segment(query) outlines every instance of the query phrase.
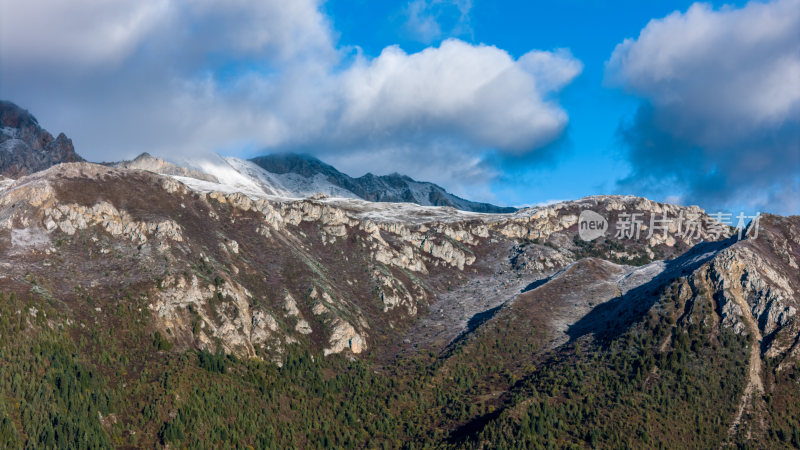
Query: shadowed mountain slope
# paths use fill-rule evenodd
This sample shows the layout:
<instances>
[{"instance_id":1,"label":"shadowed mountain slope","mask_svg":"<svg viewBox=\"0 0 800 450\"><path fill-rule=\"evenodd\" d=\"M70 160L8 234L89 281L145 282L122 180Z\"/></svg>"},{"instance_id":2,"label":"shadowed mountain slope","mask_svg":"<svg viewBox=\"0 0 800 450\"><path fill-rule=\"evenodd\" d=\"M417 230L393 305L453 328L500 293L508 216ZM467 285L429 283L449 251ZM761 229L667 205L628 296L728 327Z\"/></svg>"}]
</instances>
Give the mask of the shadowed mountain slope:
<instances>
[{"instance_id":1,"label":"shadowed mountain slope","mask_svg":"<svg viewBox=\"0 0 800 450\"><path fill-rule=\"evenodd\" d=\"M383 202L409 202L427 206L448 206L462 210L487 213L508 213L517 210L512 207L501 207L485 203L472 202L448 193L442 188L432 183L416 181L409 177L395 173L389 175L377 176L369 173L357 178L343 174L333 167L309 155L289 154L272 154L251 159L252 162L267 171L278 175L289 174L296 174L306 178L312 178L320 176L333 185L350 192L359 198L370 201Z\"/></svg>"},{"instance_id":2,"label":"shadowed mountain slope","mask_svg":"<svg viewBox=\"0 0 800 450\"><path fill-rule=\"evenodd\" d=\"M75 151L71 141L62 132L55 138L40 126L36 118L27 111L8 101L0 101L0 175L14 178L39 171L60 163L69 162L78 162L83 160Z\"/></svg>"}]
</instances>

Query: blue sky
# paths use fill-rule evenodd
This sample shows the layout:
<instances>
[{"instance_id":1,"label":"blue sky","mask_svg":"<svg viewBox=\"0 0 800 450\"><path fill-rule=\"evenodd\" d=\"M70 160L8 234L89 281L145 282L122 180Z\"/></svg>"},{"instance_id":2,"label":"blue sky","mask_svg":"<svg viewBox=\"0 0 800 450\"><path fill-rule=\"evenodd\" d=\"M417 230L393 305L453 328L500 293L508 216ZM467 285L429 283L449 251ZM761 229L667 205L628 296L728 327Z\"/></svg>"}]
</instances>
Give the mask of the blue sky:
<instances>
[{"instance_id":1,"label":"blue sky","mask_svg":"<svg viewBox=\"0 0 800 450\"><path fill-rule=\"evenodd\" d=\"M98 162L133 157L144 151L177 161L196 161L215 153L247 157L268 152L309 152L353 176L397 172L440 184L458 195L499 204L525 205L597 194L633 194L682 204L698 204L708 210L799 212L800 201L800 0L704 3L665 1L550 1L416 0L371 2L364 0L204 0L188 3L177 0L121 0L99 4L91 0L0 0L0 96L27 108L52 132L65 131L85 158Z\"/></svg>"},{"instance_id":2,"label":"blue sky","mask_svg":"<svg viewBox=\"0 0 800 450\"><path fill-rule=\"evenodd\" d=\"M448 37L456 37L472 43L482 43L499 47L518 57L533 48L548 49L566 48L585 65L582 74L560 94L560 102L568 112L570 120L563 142L558 143L561 154L556 158L509 161L502 169L504 176L493 182L492 189L499 201L510 204L525 204L575 198L603 193L631 193L615 185L617 180L626 176L630 170L617 137L617 129L621 119L635 114L639 99L616 88L604 86L605 64L615 47L626 38L634 38L651 19L664 17L675 11L684 11L694 2L686 1L620 1L610 2L586 0L542 1L474 1L470 11L469 31L450 34L446 33L431 42L420 42L406 27L408 1L399 1L331 0L325 6L343 45L358 46L368 55L377 56L385 46L397 44L409 52L417 52ZM716 6L742 4L746 2L711 2ZM453 23L458 12L450 10L451 16L443 19Z\"/></svg>"}]
</instances>

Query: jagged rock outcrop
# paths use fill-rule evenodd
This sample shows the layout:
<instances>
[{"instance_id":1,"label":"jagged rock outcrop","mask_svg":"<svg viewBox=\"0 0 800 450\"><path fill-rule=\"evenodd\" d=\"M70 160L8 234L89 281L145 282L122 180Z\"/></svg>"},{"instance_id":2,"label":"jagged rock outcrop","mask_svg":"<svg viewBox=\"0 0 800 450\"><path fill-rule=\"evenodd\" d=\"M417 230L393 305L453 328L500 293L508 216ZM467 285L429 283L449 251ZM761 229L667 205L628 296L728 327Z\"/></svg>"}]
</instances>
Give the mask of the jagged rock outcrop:
<instances>
[{"instance_id":1,"label":"jagged rock outcrop","mask_svg":"<svg viewBox=\"0 0 800 450\"><path fill-rule=\"evenodd\" d=\"M333 322L329 339L329 346L323 350L323 354L327 356L331 354L340 353L346 349L350 350L354 354L358 354L366 349L366 341L356 331L352 325L340 319L336 318Z\"/></svg>"},{"instance_id":2,"label":"jagged rock outcrop","mask_svg":"<svg viewBox=\"0 0 800 450\"><path fill-rule=\"evenodd\" d=\"M74 204L61 204L54 208L45 209L44 227L48 232L57 229L68 235L72 235L78 230L84 230L93 225L99 225L113 237L123 236L137 244L143 244L148 241L148 236L154 236L162 240L168 239L179 242L183 241L181 227L171 220L163 220L156 222L146 222L133 220L126 211L119 211L112 205L106 202L96 204L90 208Z\"/></svg>"},{"instance_id":3,"label":"jagged rock outcrop","mask_svg":"<svg viewBox=\"0 0 800 450\"><path fill-rule=\"evenodd\" d=\"M15 178L42 170L60 163L84 161L75 151L71 140L61 133L55 138L40 126L36 118L27 111L8 101L0 101L0 175Z\"/></svg>"}]
</instances>

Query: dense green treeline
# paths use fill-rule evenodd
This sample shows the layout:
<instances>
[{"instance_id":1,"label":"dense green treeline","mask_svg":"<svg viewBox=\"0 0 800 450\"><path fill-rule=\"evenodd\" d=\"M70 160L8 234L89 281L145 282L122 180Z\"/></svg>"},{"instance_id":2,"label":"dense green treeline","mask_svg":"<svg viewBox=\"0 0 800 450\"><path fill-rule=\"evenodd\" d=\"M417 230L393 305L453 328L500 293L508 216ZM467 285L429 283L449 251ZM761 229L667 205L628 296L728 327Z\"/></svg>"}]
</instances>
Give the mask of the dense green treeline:
<instances>
[{"instance_id":1,"label":"dense green treeline","mask_svg":"<svg viewBox=\"0 0 800 450\"><path fill-rule=\"evenodd\" d=\"M38 447L102 448L110 445L109 437L102 427L99 418L109 412L109 399L96 373L80 362L75 355L76 348L64 334L47 326L47 319L43 312L21 302L13 296L0 296L0 334L3 338L0 353L3 369L0 373L0 391L2 395L2 410L0 414L0 443L6 448L15 446ZM36 334L30 335L24 331L36 328Z\"/></svg>"},{"instance_id":2,"label":"dense green treeline","mask_svg":"<svg viewBox=\"0 0 800 450\"><path fill-rule=\"evenodd\" d=\"M728 428L745 381L747 355L744 339L728 331L706 345L708 337L699 328L691 327L687 330L677 329L673 348L668 352L655 354L656 343L651 334L629 335L581 359L565 353L563 359L543 368L519 384L514 391L514 405L474 436L473 445L480 446L490 442L511 448L524 448L600 446L617 448L673 446L714 447L726 440Z\"/></svg>"},{"instance_id":3,"label":"dense green treeline","mask_svg":"<svg viewBox=\"0 0 800 450\"><path fill-rule=\"evenodd\" d=\"M211 351L175 351L168 338L152 330L134 295L127 297L115 307L103 306L113 327L90 327L94 306L69 312L77 318L67 320L60 304L52 299L4 297L0 298L0 447L108 448L113 446L216 448L412 448L435 447L516 448L574 447L710 447L727 441L730 422L745 384L749 340L704 320L675 321L682 304L649 316L616 338L575 341L555 352L541 352L544 335L519 320L501 318L439 355L425 353L378 367L369 361L322 356L298 345L288 346L280 367L273 362L238 358ZM795 370L783 371L767 401L776 407L769 419L776 424L765 437L771 445L799 445L800 435ZM709 305L695 307L698 319L711 312ZM734 436L732 442L744 443L744 436Z\"/></svg>"}]
</instances>

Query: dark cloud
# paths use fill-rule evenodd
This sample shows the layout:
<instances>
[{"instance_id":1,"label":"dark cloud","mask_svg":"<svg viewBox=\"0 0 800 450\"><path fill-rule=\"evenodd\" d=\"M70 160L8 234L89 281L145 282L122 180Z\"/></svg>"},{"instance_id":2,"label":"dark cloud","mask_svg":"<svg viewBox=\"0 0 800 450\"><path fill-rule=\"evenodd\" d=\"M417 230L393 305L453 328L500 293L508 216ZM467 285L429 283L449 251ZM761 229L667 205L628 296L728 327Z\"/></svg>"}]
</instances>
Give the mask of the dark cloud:
<instances>
[{"instance_id":1,"label":"dark cloud","mask_svg":"<svg viewBox=\"0 0 800 450\"><path fill-rule=\"evenodd\" d=\"M635 40L630 39L617 46L607 66L607 80L644 99L633 120L620 124L619 135L628 153L632 169L631 175L620 183L624 189L641 189L711 208L739 205L787 213L799 212L798 202L778 202L797 182L800 172L800 14L800 0L780 0L769 3L750 3L741 9L725 8L716 11L704 4L695 4L685 13L674 13L663 19L651 21Z\"/></svg>"},{"instance_id":2,"label":"dark cloud","mask_svg":"<svg viewBox=\"0 0 800 450\"><path fill-rule=\"evenodd\" d=\"M786 213L797 213L800 209L797 196L793 199L788 194L796 184L800 171L800 150L797 131L793 124L788 123L779 129L770 129L724 146L699 146L695 140L678 137L671 132L671 114L660 115L652 106L646 103L641 105L633 119L620 125L618 136L627 150L632 169L631 175L619 182L620 188L626 191L653 193L663 198L677 199L685 203L700 204L709 209L718 209L730 206L747 206L755 209Z\"/></svg>"}]
</instances>

